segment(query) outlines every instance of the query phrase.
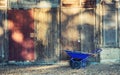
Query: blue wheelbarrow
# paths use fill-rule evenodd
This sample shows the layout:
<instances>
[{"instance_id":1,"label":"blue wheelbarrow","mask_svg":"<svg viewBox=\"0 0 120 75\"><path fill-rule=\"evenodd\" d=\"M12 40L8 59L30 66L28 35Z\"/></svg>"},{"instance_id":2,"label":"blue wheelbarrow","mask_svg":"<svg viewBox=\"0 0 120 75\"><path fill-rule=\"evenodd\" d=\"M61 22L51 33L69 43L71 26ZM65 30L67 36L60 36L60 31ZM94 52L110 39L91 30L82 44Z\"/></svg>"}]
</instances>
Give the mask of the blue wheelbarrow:
<instances>
[{"instance_id":1,"label":"blue wheelbarrow","mask_svg":"<svg viewBox=\"0 0 120 75\"><path fill-rule=\"evenodd\" d=\"M89 61L88 62L88 57L92 56L96 57L94 56L98 56L96 55L98 54L103 50L99 49L95 49L97 50L94 50L90 53L82 53L84 52L75 51L65 50L65 52L70 56L70 60L69 63L71 68L74 69L78 69L82 67L86 67L88 65Z\"/></svg>"}]
</instances>

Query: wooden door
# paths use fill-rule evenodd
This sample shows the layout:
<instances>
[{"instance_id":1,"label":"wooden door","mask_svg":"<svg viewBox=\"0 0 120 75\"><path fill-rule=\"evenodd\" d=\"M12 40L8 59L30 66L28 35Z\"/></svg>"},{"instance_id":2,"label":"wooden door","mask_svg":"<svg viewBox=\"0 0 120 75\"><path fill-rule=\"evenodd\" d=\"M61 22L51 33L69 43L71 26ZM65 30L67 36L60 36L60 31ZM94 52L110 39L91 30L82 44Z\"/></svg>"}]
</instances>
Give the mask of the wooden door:
<instances>
[{"instance_id":1,"label":"wooden door","mask_svg":"<svg viewBox=\"0 0 120 75\"><path fill-rule=\"evenodd\" d=\"M31 61L35 60L35 56L34 43L34 38L31 36L34 32L34 25L33 14L33 10L19 10L16 9L12 10L8 10L7 14L8 16L8 23L9 37L8 35L9 39L9 58L8 56L9 61Z\"/></svg>"}]
</instances>

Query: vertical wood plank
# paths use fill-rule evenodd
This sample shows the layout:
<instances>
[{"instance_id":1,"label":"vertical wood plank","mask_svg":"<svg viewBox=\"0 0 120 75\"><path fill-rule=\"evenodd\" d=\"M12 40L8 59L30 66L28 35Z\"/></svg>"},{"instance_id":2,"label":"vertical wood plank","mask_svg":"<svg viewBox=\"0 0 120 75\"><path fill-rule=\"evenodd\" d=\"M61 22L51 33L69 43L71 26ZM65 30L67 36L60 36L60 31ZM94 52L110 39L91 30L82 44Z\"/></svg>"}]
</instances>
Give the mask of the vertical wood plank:
<instances>
[{"instance_id":1,"label":"vertical wood plank","mask_svg":"<svg viewBox=\"0 0 120 75\"><path fill-rule=\"evenodd\" d=\"M0 10L0 62L1 62L5 61L3 59L5 54L4 47L5 42L4 39L4 30L5 32L4 27L3 21L5 20L5 12L2 10Z\"/></svg>"}]
</instances>

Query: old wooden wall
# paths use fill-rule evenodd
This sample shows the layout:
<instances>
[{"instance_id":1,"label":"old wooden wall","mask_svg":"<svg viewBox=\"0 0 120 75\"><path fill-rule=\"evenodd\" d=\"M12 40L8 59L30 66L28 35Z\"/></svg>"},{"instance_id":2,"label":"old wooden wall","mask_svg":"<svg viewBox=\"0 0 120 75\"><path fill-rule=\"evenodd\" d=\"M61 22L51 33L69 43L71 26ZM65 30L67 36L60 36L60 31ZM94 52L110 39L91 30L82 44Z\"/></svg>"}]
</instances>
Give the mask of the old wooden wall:
<instances>
[{"instance_id":1,"label":"old wooden wall","mask_svg":"<svg viewBox=\"0 0 120 75\"><path fill-rule=\"evenodd\" d=\"M117 55L112 58L119 60L120 57L118 53L120 53L119 48L120 44L119 33L120 25L119 27L120 21L119 15L120 7L119 9L120 2L115 1L103 0L102 1L98 0L60 0L62 1L56 0L47 0L49 1L41 0L29 0L31 1L25 0L8 0L8 7L4 7L5 9L4 15L5 14L6 15L6 19L2 18L1 22L0 23L0 28L2 28L0 34L0 39L3 39L4 28L2 27L5 25L5 28L9 28L7 26L11 24L8 21L9 16L6 12L6 11L11 10L11 12L15 10L23 11L32 10L33 14L34 15L29 15L34 22L31 24L35 25L31 27L33 27L33 31L32 33L28 33L31 38L33 38L34 42L34 52L35 60L33 61L44 62L42 63L47 62L53 61L53 62L60 59L66 59L66 57L68 57L64 51L66 49L79 51L84 52L90 52L95 49L99 47L103 48L103 52L101 53L102 57L101 55L102 60L106 59L110 59L111 57L106 55L113 53L112 55ZM3 48L2 44L4 43L0 42L0 50L0 56L5 55L6 58L8 54L9 54L9 50L7 55L7 48L9 40L7 40L7 42ZM29 23L25 22L27 17L29 17L27 15L23 16L24 12L20 15L24 17L19 25L22 25L27 24L28 28L28 32L29 30ZM9 30L5 30L5 38L6 37L8 37L6 32ZM8 23L8 25L4 24L3 21L4 22ZM0 17L2 17L2 13L0 13ZM112 48L109 52L108 48ZM113 36L110 36L112 32ZM3 12L3 10L0 11L1 12ZM95 59L97 59L100 57L98 56L99 57ZM25 35L27 34L26 32Z\"/></svg>"},{"instance_id":2,"label":"old wooden wall","mask_svg":"<svg viewBox=\"0 0 120 75\"><path fill-rule=\"evenodd\" d=\"M10 13L8 12L8 29L11 28L12 28L13 22L10 21L15 20L14 22L14 26L15 24L20 26L21 27L26 28L23 26L28 25L28 29L30 24L26 22L26 18L29 16L26 16L31 13L25 13L28 9L32 10L33 14L34 15L29 15L34 22L33 32L28 33L28 36L30 37L34 37L34 48L35 50L33 54L35 54L35 60L44 62L45 61L52 60L50 61L57 60L60 58L66 58L66 56L67 56L63 50L70 49L70 50L74 50L86 52L89 52L95 48L94 43L94 38L95 20L95 0L89 1L82 1L82 2L78 0L68 1L66 0L61 2L60 6L58 8L58 1L49 1L51 2L40 1L40 3L36 1L33 1L31 0L31 2L20 0L22 1L15 1L9 0L8 3L8 10L12 12ZM14 51L9 50L8 53L8 54L13 56L9 59L16 57L15 61L16 60L23 60L18 57L20 56L15 56L15 51L13 50ZM12 42L9 37L9 48L7 49L15 49L13 48L18 46L10 46ZM24 37L27 33L24 33L24 31L22 31L23 36L22 40L25 40L25 37ZM17 8L18 12L12 14ZM20 22L19 24L17 17L18 19L19 17ZM10 18L14 17L17 19L12 19ZM19 15L19 10L22 13L20 14ZM18 14L19 16L15 15ZM18 44L19 44L19 40L18 43L16 42ZM43 3L43 5L40 4ZM23 15L26 14L28 14L27 15ZM18 31L20 31L19 28ZM27 60L26 58L25 62ZM19 50L21 49L20 47Z\"/></svg>"}]
</instances>

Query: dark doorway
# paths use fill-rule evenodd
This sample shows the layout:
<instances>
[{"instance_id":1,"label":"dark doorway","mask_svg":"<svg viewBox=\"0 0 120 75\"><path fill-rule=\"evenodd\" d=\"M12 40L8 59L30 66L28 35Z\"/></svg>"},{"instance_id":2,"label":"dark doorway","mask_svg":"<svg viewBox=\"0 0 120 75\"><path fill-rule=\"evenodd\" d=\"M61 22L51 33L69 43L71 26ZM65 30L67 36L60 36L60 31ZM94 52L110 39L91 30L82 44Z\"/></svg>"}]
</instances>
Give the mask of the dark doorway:
<instances>
[{"instance_id":1,"label":"dark doorway","mask_svg":"<svg viewBox=\"0 0 120 75\"><path fill-rule=\"evenodd\" d=\"M8 56L9 61L31 61L35 60L35 56L34 43L34 37L32 37L32 35L34 32L34 25L33 14L33 10L25 10L21 9L23 10L11 9L13 10L8 10L7 15L8 13L8 22L9 38L9 58Z\"/></svg>"}]
</instances>

